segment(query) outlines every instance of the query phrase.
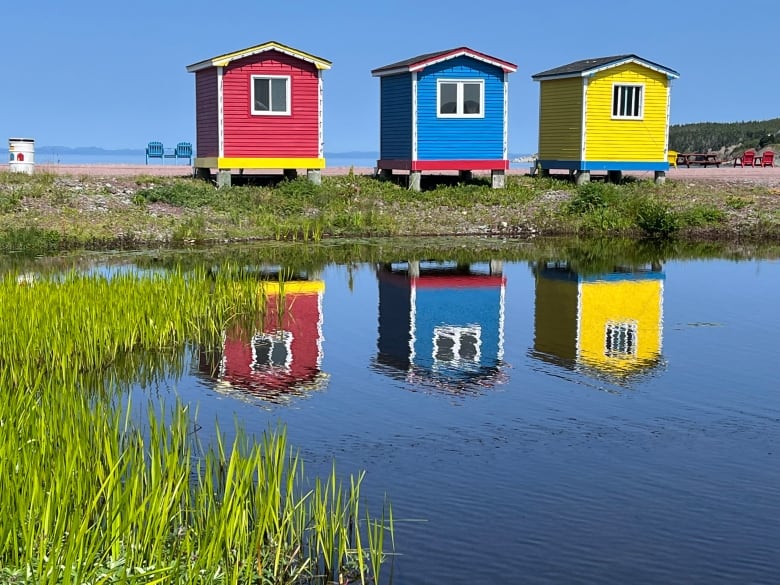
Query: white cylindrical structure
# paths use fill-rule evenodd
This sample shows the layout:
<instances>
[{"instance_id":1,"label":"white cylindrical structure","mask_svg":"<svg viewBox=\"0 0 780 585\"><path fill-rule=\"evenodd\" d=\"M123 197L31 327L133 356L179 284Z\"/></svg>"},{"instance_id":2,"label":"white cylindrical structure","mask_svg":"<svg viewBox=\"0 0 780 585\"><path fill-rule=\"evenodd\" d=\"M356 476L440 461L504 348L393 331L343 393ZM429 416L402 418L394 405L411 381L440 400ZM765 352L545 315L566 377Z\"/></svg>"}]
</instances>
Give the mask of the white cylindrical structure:
<instances>
[{"instance_id":1,"label":"white cylindrical structure","mask_svg":"<svg viewBox=\"0 0 780 585\"><path fill-rule=\"evenodd\" d=\"M34 139L26 138L9 138L9 170L13 172L20 172L32 174L34 170Z\"/></svg>"}]
</instances>

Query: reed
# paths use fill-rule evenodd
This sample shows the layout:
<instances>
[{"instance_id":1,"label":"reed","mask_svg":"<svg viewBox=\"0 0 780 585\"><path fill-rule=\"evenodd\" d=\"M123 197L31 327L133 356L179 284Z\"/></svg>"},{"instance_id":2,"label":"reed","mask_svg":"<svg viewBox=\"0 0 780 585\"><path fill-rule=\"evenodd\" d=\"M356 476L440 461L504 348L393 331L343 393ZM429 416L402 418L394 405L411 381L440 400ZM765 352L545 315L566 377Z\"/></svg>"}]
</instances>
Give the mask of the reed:
<instances>
[{"instance_id":1,"label":"reed","mask_svg":"<svg viewBox=\"0 0 780 585\"><path fill-rule=\"evenodd\" d=\"M329 486L326 501L319 502L304 475L303 463L288 443L284 428L269 429L257 440L237 428L232 441L218 428L215 442L203 448L193 431L197 418L185 404L150 404L143 425L131 417L131 405L114 399L136 361L125 356L161 353L179 369L179 350L194 341L208 343L233 321L260 308L263 301L256 282L228 269L213 274L201 271L160 274L117 273L110 276L74 274L22 284L11 276L0 281L0 314L8 331L0 340L0 475L3 479L0 500L0 582L56 584L85 583L318 583L346 567L359 566L358 578L365 583L377 576L384 551L363 549L359 529L348 535L349 523L364 516L359 497L360 476L350 478L349 488L342 488L334 467L329 478L316 484ZM339 534L338 553L325 564L323 542ZM366 520L368 530L391 530L392 522ZM104 393L86 392L97 378ZM95 375L118 366L123 374ZM382 542L373 535L368 538L375 548Z\"/></svg>"}]
</instances>

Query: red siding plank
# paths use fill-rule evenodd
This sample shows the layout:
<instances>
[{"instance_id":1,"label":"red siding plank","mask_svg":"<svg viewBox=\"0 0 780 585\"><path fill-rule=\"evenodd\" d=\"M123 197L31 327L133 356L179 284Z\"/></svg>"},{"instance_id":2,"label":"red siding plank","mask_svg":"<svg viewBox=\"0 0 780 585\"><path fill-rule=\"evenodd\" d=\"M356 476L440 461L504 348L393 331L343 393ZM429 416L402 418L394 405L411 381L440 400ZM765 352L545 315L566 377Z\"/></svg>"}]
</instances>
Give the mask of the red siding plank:
<instances>
[{"instance_id":1,"label":"red siding plank","mask_svg":"<svg viewBox=\"0 0 780 585\"><path fill-rule=\"evenodd\" d=\"M229 64L223 71L224 157L319 157L319 117L318 106L319 94L318 73L314 64L274 51L267 51ZM289 75L291 79L291 116L260 116L251 114L251 75Z\"/></svg>"}]
</instances>

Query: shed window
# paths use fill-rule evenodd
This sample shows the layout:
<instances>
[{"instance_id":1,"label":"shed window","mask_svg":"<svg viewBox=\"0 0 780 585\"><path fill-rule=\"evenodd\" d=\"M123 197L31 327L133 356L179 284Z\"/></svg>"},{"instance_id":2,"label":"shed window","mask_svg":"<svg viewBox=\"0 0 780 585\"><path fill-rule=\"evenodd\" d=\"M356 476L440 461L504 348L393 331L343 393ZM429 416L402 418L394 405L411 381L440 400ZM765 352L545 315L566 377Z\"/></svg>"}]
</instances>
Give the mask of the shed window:
<instances>
[{"instance_id":1,"label":"shed window","mask_svg":"<svg viewBox=\"0 0 780 585\"><path fill-rule=\"evenodd\" d=\"M643 85L619 85L617 84L613 86L612 115L613 118L643 118Z\"/></svg>"},{"instance_id":2,"label":"shed window","mask_svg":"<svg viewBox=\"0 0 780 585\"><path fill-rule=\"evenodd\" d=\"M608 322L606 326L605 335L605 354L608 357L621 358L628 358L636 356L637 352L637 324L634 322Z\"/></svg>"},{"instance_id":3,"label":"shed window","mask_svg":"<svg viewBox=\"0 0 780 585\"><path fill-rule=\"evenodd\" d=\"M290 77L284 76L252 76L252 114L263 115L290 115Z\"/></svg>"},{"instance_id":4,"label":"shed window","mask_svg":"<svg viewBox=\"0 0 780 585\"><path fill-rule=\"evenodd\" d=\"M438 107L437 113L438 117L484 117L484 80L439 80L437 85Z\"/></svg>"},{"instance_id":5,"label":"shed window","mask_svg":"<svg viewBox=\"0 0 780 585\"><path fill-rule=\"evenodd\" d=\"M287 331L279 331L274 333L258 333L254 335L251 342L253 359L250 367L254 371L259 372L275 368L284 368L289 369L292 359L292 353L291 349L292 339L292 333Z\"/></svg>"}]
</instances>

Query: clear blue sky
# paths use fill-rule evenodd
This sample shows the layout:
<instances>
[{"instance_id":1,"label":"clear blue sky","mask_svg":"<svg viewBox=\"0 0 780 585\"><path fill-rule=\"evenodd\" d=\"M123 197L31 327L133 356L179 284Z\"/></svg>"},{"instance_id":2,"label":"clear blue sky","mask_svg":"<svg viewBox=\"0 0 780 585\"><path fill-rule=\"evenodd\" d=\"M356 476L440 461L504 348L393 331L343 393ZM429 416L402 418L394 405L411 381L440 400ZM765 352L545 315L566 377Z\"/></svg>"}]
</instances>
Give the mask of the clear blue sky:
<instances>
[{"instance_id":1,"label":"clear blue sky","mask_svg":"<svg viewBox=\"0 0 780 585\"><path fill-rule=\"evenodd\" d=\"M686 2L619 2L614 0L482 1L395 0L384 2L353 0L322 2L243 0L154 0L113 1L107 0L5 0L1 11L0 33L4 46L4 71L0 101L0 139L28 137L45 146L96 146L106 148L142 148L152 139L172 145L181 140L194 141L194 75L185 71L187 64L273 40L333 61L332 69L324 72L325 151L378 150L378 79L370 76L371 69L427 52L465 46L517 64L519 70L510 76L510 152L531 153L537 150L539 88L530 75L580 59L632 53L679 71L682 76L672 84L671 123L761 120L780 116L780 45L777 41L780 7L778 0Z\"/></svg>"}]
</instances>

